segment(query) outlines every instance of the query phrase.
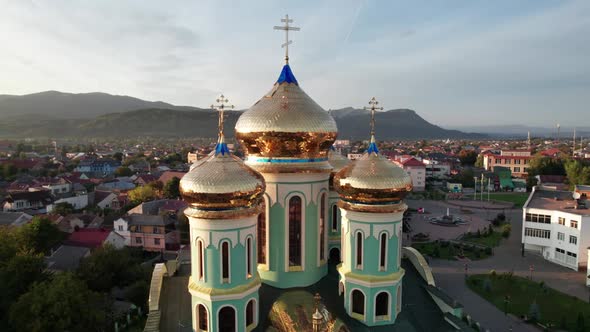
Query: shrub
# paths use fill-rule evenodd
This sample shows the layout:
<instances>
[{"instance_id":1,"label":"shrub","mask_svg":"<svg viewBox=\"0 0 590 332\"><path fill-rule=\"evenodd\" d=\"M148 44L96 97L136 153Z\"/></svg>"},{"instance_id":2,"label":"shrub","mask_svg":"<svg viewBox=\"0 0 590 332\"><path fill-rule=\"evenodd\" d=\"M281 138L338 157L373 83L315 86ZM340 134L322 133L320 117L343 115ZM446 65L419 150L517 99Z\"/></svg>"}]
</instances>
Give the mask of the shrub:
<instances>
[{"instance_id":1,"label":"shrub","mask_svg":"<svg viewBox=\"0 0 590 332\"><path fill-rule=\"evenodd\" d=\"M491 247L486 247L485 250L485 254L489 256L490 256L494 253L493 252Z\"/></svg>"},{"instance_id":2,"label":"shrub","mask_svg":"<svg viewBox=\"0 0 590 332\"><path fill-rule=\"evenodd\" d=\"M480 229L478 229L476 235L477 238L480 238L482 235Z\"/></svg>"},{"instance_id":3,"label":"shrub","mask_svg":"<svg viewBox=\"0 0 590 332\"><path fill-rule=\"evenodd\" d=\"M450 242L449 241L445 241L443 240L441 241L440 242L440 246L443 248L445 248L449 246Z\"/></svg>"},{"instance_id":4,"label":"shrub","mask_svg":"<svg viewBox=\"0 0 590 332\"><path fill-rule=\"evenodd\" d=\"M491 277L494 278L498 275L497 274L495 270L493 269L492 269L489 274L490 274Z\"/></svg>"},{"instance_id":5,"label":"shrub","mask_svg":"<svg viewBox=\"0 0 590 332\"><path fill-rule=\"evenodd\" d=\"M506 215L503 213L498 213L497 217L495 218L497 219L501 222L504 222L506 219Z\"/></svg>"},{"instance_id":6,"label":"shrub","mask_svg":"<svg viewBox=\"0 0 590 332\"><path fill-rule=\"evenodd\" d=\"M475 258L480 258L481 256L481 252L479 248L475 248L474 250L474 254Z\"/></svg>"},{"instance_id":7,"label":"shrub","mask_svg":"<svg viewBox=\"0 0 590 332\"><path fill-rule=\"evenodd\" d=\"M440 257L440 252L439 245L437 244L435 244L433 248L432 255L434 257L438 257L436 258Z\"/></svg>"},{"instance_id":8,"label":"shrub","mask_svg":"<svg viewBox=\"0 0 590 332\"><path fill-rule=\"evenodd\" d=\"M576 325L576 331L585 331L585 326L583 314L580 311L578 314Z\"/></svg>"},{"instance_id":9,"label":"shrub","mask_svg":"<svg viewBox=\"0 0 590 332\"><path fill-rule=\"evenodd\" d=\"M492 284L490 279L488 278L487 277L484 281L483 285L483 289L487 292L491 292L492 288Z\"/></svg>"},{"instance_id":10,"label":"shrub","mask_svg":"<svg viewBox=\"0 0 590 332\"><path fill-rule=\"evenodd\" d=\"M510 224L506 224L502 226L502 237L507 238L510 236L511 229L511 225Z\"/></svg>"}]
</instances>

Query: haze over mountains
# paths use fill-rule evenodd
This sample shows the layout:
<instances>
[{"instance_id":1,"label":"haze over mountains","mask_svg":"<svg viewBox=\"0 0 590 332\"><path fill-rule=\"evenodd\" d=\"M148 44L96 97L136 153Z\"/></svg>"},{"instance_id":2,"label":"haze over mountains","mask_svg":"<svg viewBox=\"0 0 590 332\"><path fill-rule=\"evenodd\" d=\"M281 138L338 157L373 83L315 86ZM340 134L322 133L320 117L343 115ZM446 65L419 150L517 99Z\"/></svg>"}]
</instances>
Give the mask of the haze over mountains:
<instances>
[{"instance_id":1,"label":"haze over mountains","mask_svg":"<svg viewBox=\"0 0 590 332\"><path fill-rule=\"evenodd\" d=\"M185 106L177 106L163 102L151 102L127 96L112 95L104 93L92 93L74 94L51 91L21 96L0 95L0 137L132 137L143 136L166 137L215 137L217 132L217 114L211 110ZM397 109L376 113L378 139L385 140L391 139L480 138L484 135L468 133L456 130L447 130L427 122L411 109ZM369 125L370 115L368 111L351 108L344 108L330 111L338 124L340 139L367 139L369 134ZM234 125L242 111L231 111L227 113L226 128L226 135L232 138Z\"/></svg>"}]
</instances>

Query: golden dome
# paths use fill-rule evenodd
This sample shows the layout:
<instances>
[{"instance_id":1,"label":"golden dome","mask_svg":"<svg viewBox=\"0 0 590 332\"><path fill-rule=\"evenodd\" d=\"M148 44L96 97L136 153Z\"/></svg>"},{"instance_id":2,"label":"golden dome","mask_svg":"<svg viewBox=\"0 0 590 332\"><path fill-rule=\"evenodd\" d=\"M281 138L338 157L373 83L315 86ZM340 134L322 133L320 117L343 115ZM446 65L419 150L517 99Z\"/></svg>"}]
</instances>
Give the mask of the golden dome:
<instances>
[{"instance_id":1,"label":"golden dome","mask_svg":"<svg viewBox=\"0 0 590 332\"><path fill-rule=\"evenodd\" d=\"M180 191L183 199L189 203L189 209L207 211L246 209L257 207L265 190L265 183L262 175L244 164L238 157L231 155L225 143L220 142L209 156L198 162L192 168L180 181Z\"/></svg>"},{"instance_id":2,"label":"golden dome","mask_svg":"<svg viewBox=\"0 0 590 332\"><path fill-rule=\"evenodd\" d=\"M354 204L388 204L400 202L407 193L412 190L412 182L410 177L403 169L379 154L376 145L373 140L368 150L362 157L352 162L352 164L339 171L334 177L334 186L343 201Z\"/></svg>"},{"instance_id":3,"label":"golden dome","mask_svg":"<svg viewBox=\"0 0 590 332\"><path fill-rule=\"evenodd\" d=\"M243 147L248 157L246 163L251 166L263 166L270 163L275 166L300 168L306 163L326 162L329 148L336 139L337 129L334 119L320 106L307 95L299 86L289 66L285 65L278 80L270 91L247 111L242 114L236 124L236 137ZM324 169L329 170L329 165L325 165ZM313 165L308 165L304 167L313 168Z\"/></svg>"},{"instance_id":4,"label":"golden dome","mask_svg":"<svg viewBox=\"0 0 590 332\"><path fill-rule=\"evenodd\" d=\"M330 189L333 189L333 178L335 174L345 167L349 165L351 161L340 153L336 151L333 147L331 147L328 154L328 160L329 164L333 167L330 177L329 182Z\"/></svg>"}]
</instances>

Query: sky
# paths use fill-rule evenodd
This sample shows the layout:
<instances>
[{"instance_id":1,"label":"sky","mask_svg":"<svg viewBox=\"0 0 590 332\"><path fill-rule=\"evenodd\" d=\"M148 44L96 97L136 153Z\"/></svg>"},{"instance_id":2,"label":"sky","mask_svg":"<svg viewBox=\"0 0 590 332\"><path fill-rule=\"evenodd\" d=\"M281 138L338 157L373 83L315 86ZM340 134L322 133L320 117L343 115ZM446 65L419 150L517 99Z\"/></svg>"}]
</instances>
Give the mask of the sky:
<instances>
[{"instance_id":1,"label":"sky","mask_svg":"<svg viewBox=\"0 0 590 332\"><path fill-rule=\"evenodd\" d=\"M386 109L410 108L432 123L447 127L513 124L552 127L558 122L563 126L590 126L590 1L522 0L439 0L395 1L391 0L259 1L189 0L185 1L59 0L0 0L0 94L27 94L50 90L78 93L101 92L200 107L210 105L219 94L224 92L238 109L248 108L266 93L276 80L284 62L284 33L272 29L286 13L302 31L291 32L290 64L302 88L325 109L365 106L374 95Z\"/></svg>"}]
</instances>

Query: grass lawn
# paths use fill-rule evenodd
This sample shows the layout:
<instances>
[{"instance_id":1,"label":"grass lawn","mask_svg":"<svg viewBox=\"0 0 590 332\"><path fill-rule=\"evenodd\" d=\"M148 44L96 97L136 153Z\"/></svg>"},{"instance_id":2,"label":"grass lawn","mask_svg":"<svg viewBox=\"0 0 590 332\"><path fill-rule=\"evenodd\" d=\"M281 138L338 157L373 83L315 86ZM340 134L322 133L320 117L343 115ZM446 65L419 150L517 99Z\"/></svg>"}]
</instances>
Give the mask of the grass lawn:
<instances>
[{"instance_id":1,"label":"grass lawn","mask_svg":"<svg viewBox=\"0 0 590 332\"><path fill-rule=\"evenodd\" d=\"M539 322L544 325L550 324L555 327L564 329L570 331L578 331L577 319L580 312L583 315L585 324L585 331L590 331L590 304L575 297L567 295L545 286L542 287L539 282L535 282L524 278L515 276L509 277L503 274L494 276L489 275L472 275L467 280L468 287L494 305L503 312L506 306L505 301L505 296L509 294L510 298L507 308L508 312L518 316L529 315L529 309L534 300L537 303L540 314ZM491 287L486 290L486 284ZM484 280L489 279L489 282Z\"/></svg>"},{"instance_id":2,"label":"grass lawn","mask_svg":"<svg viewBox=\"0 0 590 332\"><path fill-rule=\"evenodd\" d=\"M444 246L438 243L434 242L428 242L424 243L415 243L411 245L416 249L423 255L427 255L432 257L450 260L456 260L455 256L457 256L460 252L460 248L451 248L451 244ZM472 260L477 260L489 257L484 250L479 250L479 257L474 251L468 250L464 250L464 256ZM438 248L438 255L436 252L436 248Z\"/></svg>"},{"instance_id":3,"label":"grass lawn","mask_svg":"<svg viewBox=\"0 0 590 332\"><path fill-rule=\"evenodd\" d=\"M490 235L477 237L478 236L474 235L465 236L461 239L464 241L475 243L483 245L490 247L497 247L500 243L502 236L501 232L495 231Z\"/></svg>"},{"instance_id":4,"label":"grass lawn","mask_svg":"<svg viewBox=\"0 0 590 332\"><path fill-rule=\"evenodd\" d=\"M522 208L522 207L528 198L530 193L521 193L503 192L498 193L490 193L490 199L500 201L514 203L514 208ZM487 200L487 193L484 193L484 200ZM472 198L472 195L469 196ZM478 196L479 198L479 193Z\"/></svg>"}]
</instances>

